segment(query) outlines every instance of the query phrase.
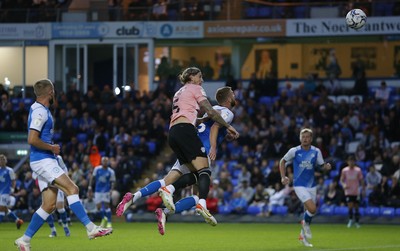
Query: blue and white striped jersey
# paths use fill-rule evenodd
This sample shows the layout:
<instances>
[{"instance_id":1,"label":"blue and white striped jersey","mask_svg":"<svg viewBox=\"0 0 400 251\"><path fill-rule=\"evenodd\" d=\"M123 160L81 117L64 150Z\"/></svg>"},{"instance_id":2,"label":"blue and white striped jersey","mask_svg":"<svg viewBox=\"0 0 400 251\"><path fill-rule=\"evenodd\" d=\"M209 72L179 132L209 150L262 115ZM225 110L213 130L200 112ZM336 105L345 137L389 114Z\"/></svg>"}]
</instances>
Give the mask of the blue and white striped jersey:
<instances>
[{"instance_id":1,"label":"blue and white striped jersey","mask_svg":"<svg viewBox=\"0 0 400 251\"><path fill-rule=\"evenodd\" d=\"M293 181L294 186L312 187L316 186L316 181L314 176L315 168L324 164L324 162L321 151L316 146L311 146L309 150L304 150L300 145L290 149L283 158L288 164L293 163L293 170L294 174Z\"/></svg>"}]
</instances>

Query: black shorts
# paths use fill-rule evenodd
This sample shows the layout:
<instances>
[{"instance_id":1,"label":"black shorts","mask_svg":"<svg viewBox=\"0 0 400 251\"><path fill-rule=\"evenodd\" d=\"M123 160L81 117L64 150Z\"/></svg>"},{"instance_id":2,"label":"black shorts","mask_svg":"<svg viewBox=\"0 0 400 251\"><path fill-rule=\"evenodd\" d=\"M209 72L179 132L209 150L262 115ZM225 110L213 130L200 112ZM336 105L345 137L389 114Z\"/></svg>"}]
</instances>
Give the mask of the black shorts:
<instances>
[{"instance_id":1,"label":"black shorts","mask_svg":"<svg viewBox=\"0 0 400 251\"><path fill-rule=\"evenodd\" d=\"M170 146L176 155L181 165L189 163L193 160L198 157L203 157L208 158L203 144L198 136L198 132L196 128L192 124L186 123L181 123L175 125L170 128L169 132L168 141Z\"/></svg>"},{"instance_id":2,"label":"black shorts","mask_svg":"<svg viewBox=\"0 0 400 251\"><path fill-rule=\"evenodd\" d=\"M346 196L346 202L349 203L347 202L359 203L359 196L354 196L348 195L350 196Z\"/></svg>"}]
</instances>

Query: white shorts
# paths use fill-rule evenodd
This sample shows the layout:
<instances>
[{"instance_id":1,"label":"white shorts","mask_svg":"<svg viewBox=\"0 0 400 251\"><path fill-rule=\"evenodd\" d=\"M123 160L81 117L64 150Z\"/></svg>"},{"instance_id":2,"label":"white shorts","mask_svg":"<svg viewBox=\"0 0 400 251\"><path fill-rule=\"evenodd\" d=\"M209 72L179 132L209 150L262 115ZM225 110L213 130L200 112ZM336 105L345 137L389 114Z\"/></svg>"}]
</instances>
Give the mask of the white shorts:
<instances>
[{"instance_id":1,"label":"white shorts","mask_svg":"<svg viewBox=\"0 0 400 251\"><path fill-rule=\"evenodd\" d=\"M312 200L315 204L316 200L316 195L317 191L316 187L309 188L307 187L299 186L295 186L294 189L295 193L302 203L304 203L309 200Z\"/></svg>"},{"instance_id":2,"label":"white shorts","mask_svg":"<svg viewBox=\"0 0 400 251\"><path fill-rule=\"evenodd\" d=\"M10 195L8 194L1 194L0 197L0 206L9 207L10 199Z\"/></svg>"},{"instance_id":3,"label":"white shorts","mask_svg":"<svg viewBox=\"0 0 400 251\"><path fill-rule=\"evenodd\" d=\"M183 175L191 172L189 168L185 165L181 165L179 161L180 160L177 160L174 165L171 169L171 171L174 170L178 171ZM208 157L209 166L208 170L212 171L211 170L210 167L211 165L210 160Z\"/></svg>"},{"instance_id":4,"label":"white shorts","mask_svg":"<svg viewBox=\"0 0 400 251\"><path fill-rule=\"evenodd\" d=\"M106 203L110 203L111 195L110 197L110 192L95 192L94 195L94 200L96 204L99 204L103 202Z\"/></svg>"},{"instance_id":5,"label":"white shorts","mask_svg":"<svg viewBox=\"0 0 400 251\"><path fill-rule=\"evenodd\" d=\"M52 159L49 158L41 160L32 162L29 163L33 172L33 177L34 179L38 179L40 191L43 191L43 189L47 188L49 184L51 185L55 179L59 177L63 174L65 173L61 167L59 165L56 159ZM41 182L46 184L42 184L42 188L40 185Z\"/></svg>"}]
</instances>

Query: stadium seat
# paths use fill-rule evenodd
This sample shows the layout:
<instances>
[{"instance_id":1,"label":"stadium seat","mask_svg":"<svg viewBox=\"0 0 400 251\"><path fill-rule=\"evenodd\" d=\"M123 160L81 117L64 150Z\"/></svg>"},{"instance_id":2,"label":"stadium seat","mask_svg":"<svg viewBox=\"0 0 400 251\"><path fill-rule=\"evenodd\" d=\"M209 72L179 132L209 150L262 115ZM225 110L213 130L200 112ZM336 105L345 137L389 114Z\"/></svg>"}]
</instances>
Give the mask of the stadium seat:
<instances>
[{"instance_id":1,"label":"stadium seat","mask_svg":"<svg viewBox=\"0 0 400 251\"><path fill-rule=\"evenodd\" d=\"M87 134L85 133L78 133L76 136L76 137L78 141L78 142L82 143L86 143L87 141Z\"/></svg>"},{"instance_id":2,"label":"stadium seat","mask_svg":"<svg viewBox=\"0 0 400 251\"><path fill-rule=\"evenodd\" d=\"M307 7L305 6L295 6L294 9L294 14L296 19L307 18Z\"/></svg>"},{"instance_id":3,"label":"stadium seat","mask_svg":"<svg viewBox=\"0 0 400 251\"><path fill-rule=\"evenodd\" d=\"M268 18L272 16L272 8L267 6L263 7L259 7L257 11L257 17L262 18Z\"/></svg>"},{"instance_id":4,"label":"stadium seat","mask_svg":"<svg viewBox=\"0 0 400 251\"><path fill-rule=\"evenodd\" d=\"M349 215L348 214L348 208L345 206L335 206L334 209L334 215L343 216Z\"/></svg>"},{"instance_id":5,"label":"stadium seat","mask_svg":"<svg viewBox=\"0 0 400 251\"><path fill-rule=\"evenodd\" d=\"M157 145L156 147L156 142L152 141L148 141L150 142L147 142L147 144L149 151L151 154L155 154L156 153L156 149Z\"/></svg>"},{"instance_id":6,"label":"stadium seat","mask_svg":"<svg viewBox=\"0 0 400 251\"><path fill-rule=\"evenodd\" d=\"M228 205L222 205L218 206L218 213L221 214L230 214L232 210L232 208Z\"/></svg>"},{"instance_id":7,"label":"stadium seat","mask_svg":"<svg viewBox=\"0 0 400 251\"><path fill-rule=\"evenodd\" d=\"M248 18L256 18L257 14L257 8L255 7L247 7L245 10L245 17Z\"/></svg>"},{"instance_id":8,"label":"stadium seat","mask_svg":"<svg viewBox=\"0 0 400 251\"><path fill-rule=\"evenodd\" d=\"M263 96L259 98L259 103L262 104L269 106L273 104L273 101L271 97L267 96Z\"/></svg>"},{"instance_id":9,"label":"stadium seat","mask_svg":"<svg viewBox=\"0 0 400 251\"><path fill-rule=\"evenodd\" d=\"M329 216L333 215L334 211L334 207L333 205L329 205L323 204L319 209L320 214L323 215Z\"/></svg>"},{"instance_id":10,"label":"stadium seat","mask_svg":"<svg viewBox=\"0 0 400 251\"><path fill-rule=\"evenodd\" d=\"M365 214L366 216L377 217L380 215L380 208L378 207L366 207L365 210Z\"/></svg>"},{"instance_id":11,"label":"stadium seat","mask_svg":"<svg viewBox=\"0 0 400 251\"><path fill-rule=\"evenodd\" d=\"M340 175L339 170L331 170L330 173L330 178L333 179L338 176Z\"/></svg>"},{"instance_id":12,"label":"stadium seat","mask_svg":"<svg viewBox=\"0 0 400 251\"><path fill-rule=\"evenodd\" d=\"M56 143L60 142L61 138L61 133L57 132L54 132L53 137L53 141Z\"/></svg>"},{"instance_id":13,"label":"stadium seat","mask_svg":"<svg viewBox=\"0 0 400 251\"><path fill-rule=\"evenodd\" d=\"M254 215L259 215L257 214L261 213L261 211L260 207L256 206L249 206L247 209L247 214Z\"/></svg>"},{"instance_id":14,"label":"stadium seat","mask_svg":"<svg viewBox=\"0 0 400 251\"><path fill-rule=\"evenodd\" d=\"M272 209L272 214L281 215L287 215L288 211L288 207L286 206L274 206Z\"/></svg>"},{"instance_id":15,"label":"stadium seat","mask_svg":"<svg viewBox=\"0 0 400 251\"><path fill-rule=\"evenodd\" d=\"M380 216L389 217L394 217L395 215L395 209L391 207L384 207L380 208Z\"/></svg>"},{"instance_id":16,"label":"stadium seat","mask_svg":"<svg viewBox=\"0 0 400 251\"><path fill-rule=\"evenodd\" d=\"M33 98L26 98L23 100L26 107L27 107L31 106L34 101Z\"/></svg>"}]
</instances>

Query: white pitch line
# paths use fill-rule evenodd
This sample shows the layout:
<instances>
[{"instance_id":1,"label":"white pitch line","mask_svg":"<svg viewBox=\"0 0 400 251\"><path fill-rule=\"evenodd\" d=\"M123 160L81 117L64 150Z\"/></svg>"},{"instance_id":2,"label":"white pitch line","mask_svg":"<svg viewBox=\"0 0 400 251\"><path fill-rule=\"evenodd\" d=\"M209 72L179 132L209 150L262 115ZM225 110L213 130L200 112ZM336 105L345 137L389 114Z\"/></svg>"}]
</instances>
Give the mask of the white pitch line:
<instances>
[{"instance_id":1,"label":"white pitch line","mask_svg":"<svg viewBox=\"0 0 400 251\"><path fill-rule=\"evenodd\" d=\"M352 250L360 250L377 249L385 249L389 248L392 249L396 248L400 248L400 245L387 245L385 246L379 246L361 247L346 248L332 249L313 249L313 251L335 251Z\"/></svg>"}]
</instances>

